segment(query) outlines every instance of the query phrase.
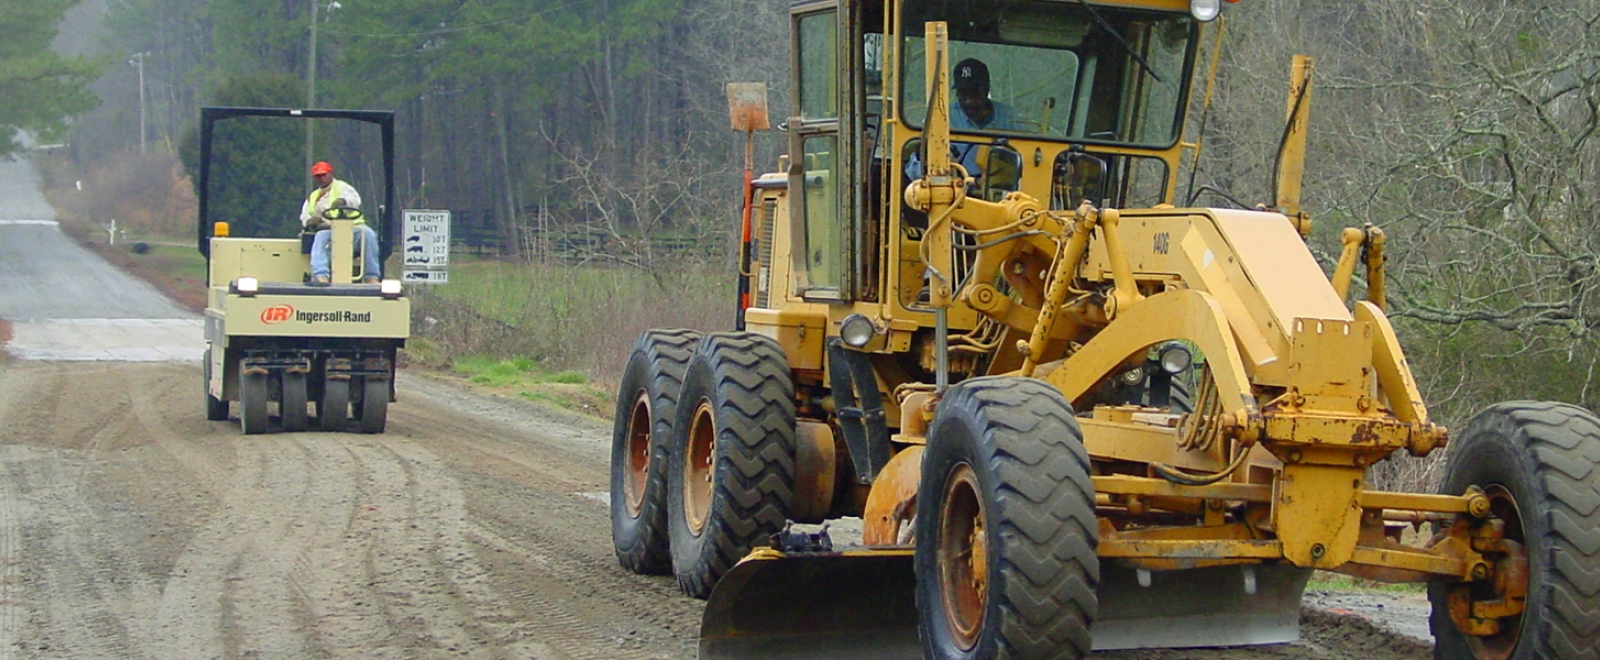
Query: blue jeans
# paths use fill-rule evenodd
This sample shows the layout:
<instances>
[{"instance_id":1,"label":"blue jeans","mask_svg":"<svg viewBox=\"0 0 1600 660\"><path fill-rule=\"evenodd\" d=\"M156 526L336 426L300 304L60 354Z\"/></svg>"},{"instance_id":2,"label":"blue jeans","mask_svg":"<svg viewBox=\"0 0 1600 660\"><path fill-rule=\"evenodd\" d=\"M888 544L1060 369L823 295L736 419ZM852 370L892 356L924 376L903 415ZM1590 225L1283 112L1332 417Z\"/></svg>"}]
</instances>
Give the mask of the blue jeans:
<instances>
[{"instance_id":1,"label":"blue jeans","mask_svg":"<svg viewBox=\"0 0 1600 660\"><path fill-rule=\"evenodd\" d=\"M381 265L379 261L379 245L377 233L367 225L355 225L354 239L364 241L362 252L364 263L364 277L375 278L381 277ZM322 229L315 233L310 256L312 275L316 277L330 277L331 271L331 229Z\"/></svg>"}]
</instances>

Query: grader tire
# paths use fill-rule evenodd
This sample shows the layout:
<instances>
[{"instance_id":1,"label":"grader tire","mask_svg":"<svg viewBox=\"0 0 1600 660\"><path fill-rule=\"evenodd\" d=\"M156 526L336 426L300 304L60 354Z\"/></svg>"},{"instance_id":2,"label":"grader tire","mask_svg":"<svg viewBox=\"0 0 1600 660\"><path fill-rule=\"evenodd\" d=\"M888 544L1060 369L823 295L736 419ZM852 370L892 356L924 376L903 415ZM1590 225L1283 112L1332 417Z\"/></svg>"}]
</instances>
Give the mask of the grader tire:
<instances>
[{"instance_id":1,"label":"grader tire","mask_svg":"<svg viewBox=\"0 0 1600 660\"><path fill-rule=\"evenodd\" d=\"M932 660L992 660L1083 659L1091 653L1090 627L1097 614L1098 532L1088 456L1070 406L1055 388L1035 379L991 377L965 381L947 392L930 427L917 504L915 564L918 627L925 658Z\"/></svg>"},{"instance_id":2,"label":"grader tire","mask_svg":"<svg viewBox=\"0 0 1600 660\"><path fill-rule=\"evenodd\" d=\"M1443 493L1459 495L1475 484L1487 492L1495 515L1507 522L1507 536L1523 545L1528 559L1527 601L1522 615L1501 619L1501 634L1484 638L1467 636L1457 629L1450 617L1447 600L1452 584L1437 581L1428 588L1433 607L1430 623L1436 642L1436 660L1600 660L1600 533L1600 418L1581 408L1561 403L1519 401L1499 404L1478 414L1451 444Z\"/></svg>"},{"instance_id":3,"label":"grader tire","mask_svg":"<svg viewBox=\"0 0 1600 660\"><path fill-rule=\"evenodd\" d=\"M796 482L796 423L793 382L782 349L770 338L747 332L712 333L702 338L688 367L673 426L674 440L668 467L668 511L670 546L674 574L685 594L705 599L722 575L754 547L782 528L790 514Z\"/></svg>"},{"instance_id":4,"label":"grader tire","mask_svg":"<svg viewBox=\"0 0 1600 660\"><path fill-rule=\"evenodd\" d=\"M676 407L685 373L701 333L690 330L651 330L642 334L633 346L618 390L610 465L610 510L614 551L622 567L641 574L666 574L672 569L667 526L667 454Z\"/></svg>"},{"instance_id":5,"label":"grader tire","mask_svg":"<svg viewBox=\"0 0 1600 660\"><path fill-rule=\"evenodd\" d=\"M211 348L206 348L203 359L203 375L206 405L206 420L221 421L228 419L229 405L227 401L211 395L210 390L210 383L213 377Z\"/></svg>"}]
</instances>

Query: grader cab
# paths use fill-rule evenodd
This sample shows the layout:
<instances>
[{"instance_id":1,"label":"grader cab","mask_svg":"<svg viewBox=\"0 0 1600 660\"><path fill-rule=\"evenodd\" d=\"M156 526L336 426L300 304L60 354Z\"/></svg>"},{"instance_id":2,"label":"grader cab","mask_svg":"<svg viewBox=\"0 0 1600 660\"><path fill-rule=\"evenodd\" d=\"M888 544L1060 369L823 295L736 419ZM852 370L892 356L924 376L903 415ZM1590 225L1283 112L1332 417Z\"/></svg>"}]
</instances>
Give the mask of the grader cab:
<instances>
[{"instance_id":1,"label":"grader cab","mask_svg":"<svg viewBox=\"0 0 1600 660\"><path fill-rule=\"evenodd\" d=\"M1600 622L1600 419L1571 405L1514 401L1487 409L1455 436L1442 493L1381 492L1368 487L1367 468L1402 451L1420 457L1445 448L1448 432L1431 420L1384 308L1381 231L1346 229L1342 258L1328 277L1304 243L1312 224L1297 202L1312 65L1295 62L1286 117L1261 118L1284 128L1273 201L1254 208L1203 208L1180 196L1180 164L1198 152L1198 136L1183 134L1219 0L823 0L792 5L794 103L779 171L750 179L738 332L652 330L637 339L619 395L612 458L612 524L618 560L637 573L672 573L687 594L708 599L699 644L703 658L1084 658L1096 649L1264 644L1296 639L1301 592L1314 569L1428 586L1439 659L1592 658ZM860 541L790 524L860 520ZM1364 255L1366 297L1345 301Z\"/></svg>"}]
</instances>

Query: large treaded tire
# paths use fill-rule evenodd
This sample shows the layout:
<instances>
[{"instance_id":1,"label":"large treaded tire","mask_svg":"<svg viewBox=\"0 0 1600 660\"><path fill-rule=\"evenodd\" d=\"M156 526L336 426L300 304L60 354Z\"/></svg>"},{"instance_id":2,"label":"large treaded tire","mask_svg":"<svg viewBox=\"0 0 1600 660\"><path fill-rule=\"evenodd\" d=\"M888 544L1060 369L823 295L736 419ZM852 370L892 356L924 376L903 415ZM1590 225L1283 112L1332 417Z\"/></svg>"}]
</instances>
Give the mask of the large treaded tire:
<instances>
[{"instance_id":1,"label":"large treaded tire","mask_svg":"<svg viewBox=\"0 0 1600 660\"><path fill-rule=\"evenodd\" d=\"M771 338L747 332L711 333L702 338L688 367L673 426L673 445L668 467L668 512L673 572L686 595L705 599L722 575L752 549L782 529L790 514L796 478L796 423L793 381L781 348Z\"/></svg>"},{"instance_id":2,"label":"large treaded tire","mask_svg":"<svg viewBox=\"0 0 1600 660\"><path fill-rule=\"evenodd\" d=\"M1549 402L1518 401L1498 404L1478 414L1451 444L1443 493L1460 494L1473 485L1509 493L1520 521L1520 530L1507 529L1507 535L1520 538L1528 554L1528 591L1525 609L1518 622L1497 641L1510 660L1600 660L1600 532L1600 419L1589 411L1571 405ZM1428 590L1434 609L1430 622L1436 640L1435 657L1439 660L1482 660L1497 654L1480 651L1482 644L1458 631L1451 621L1446 600L1450 584L1433 582Z\"/></svg>"},{"instance_id":3,"label":"large treaded tire","mask_svg":"<svg viewBox=\"0 0 1600 660\"><path fill-rule=\"evenodd\" d=\"M989 660L1082 659L1092 652L1090 626L1097 614L1098 530L1088 456L1070 406L1056 389L1039 380L1013 377L985 377L966 381L948 390L929 429L918 500L915 560L919 630L925 657L931 660ZM986 557L987 561L962 563L964 557ZM986 585L965 591L964 585Z\"/></svg>"},{"instance_id":4,"label":"large treaded tire","mask_svg":"<svg viewBox=\"0 0 1600 660\"><path fill-rule=\"evenodd\" d=\"M651 330L641 334L633 346L618 390L610 466L610 510L614 550L622 567L641 574L664 574L672 571L667 526L667 465L673 419L686 370L701 333L691 330Z\"/></svg>"}]
</instances>

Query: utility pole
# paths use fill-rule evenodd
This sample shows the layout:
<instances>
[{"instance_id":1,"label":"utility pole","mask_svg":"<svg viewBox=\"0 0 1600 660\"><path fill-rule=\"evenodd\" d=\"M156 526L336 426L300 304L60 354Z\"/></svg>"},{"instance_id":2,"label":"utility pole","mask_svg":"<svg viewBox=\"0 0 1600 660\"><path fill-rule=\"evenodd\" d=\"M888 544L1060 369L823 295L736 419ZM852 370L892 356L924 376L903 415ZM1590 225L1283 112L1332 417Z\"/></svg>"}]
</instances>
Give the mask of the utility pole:
<instances>
[{"instance_id":1,"label":"utility pole","mask_svg":"<svg viewBox=\"0 0 1600 660\"><path fill-rule=\"evenodd\" d=\"M136 66L138 71L138 82L140 117L140 130L139 134L140 154L144 156L146 149L147 119L144 68L144 60L147 52L136 53L129 61L130 64Z\"/></svg>"},{"instance_id":2,"label":"utility pole","mask_svg":"<svg viewBox=\"0 0 1600 660\"><path fill-rule=\"evenodd\" d=\"M310 35L309 44L307 96L307 109L314 109L316 105L316 96L315 89L317 65L317 21L318 5L322 0L310 0ZM305 160L303 172L309 172L313 159L314 128L315 120L307 120L306 125Z\"/></svg>"}]
</instances>

